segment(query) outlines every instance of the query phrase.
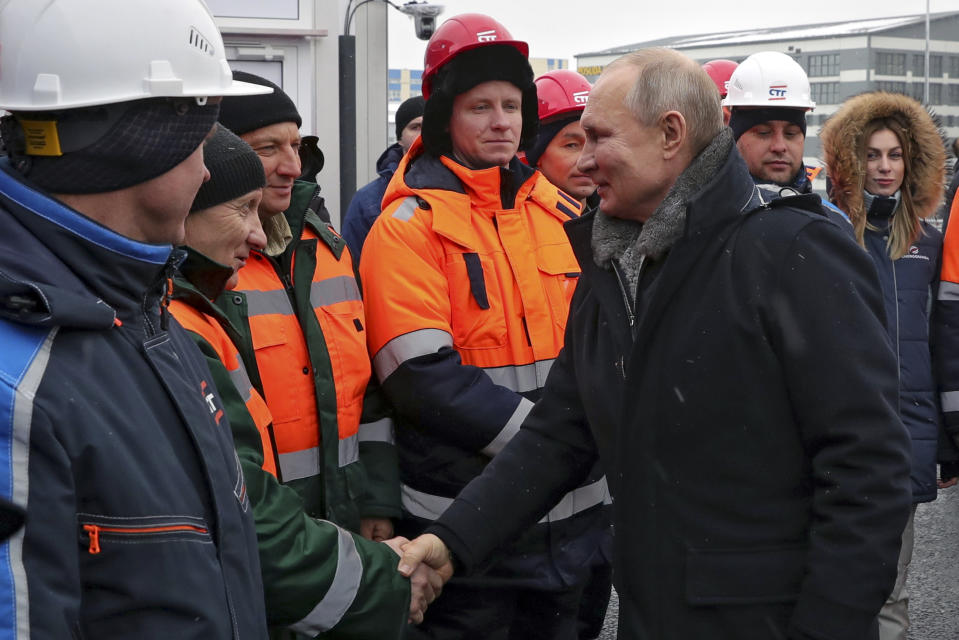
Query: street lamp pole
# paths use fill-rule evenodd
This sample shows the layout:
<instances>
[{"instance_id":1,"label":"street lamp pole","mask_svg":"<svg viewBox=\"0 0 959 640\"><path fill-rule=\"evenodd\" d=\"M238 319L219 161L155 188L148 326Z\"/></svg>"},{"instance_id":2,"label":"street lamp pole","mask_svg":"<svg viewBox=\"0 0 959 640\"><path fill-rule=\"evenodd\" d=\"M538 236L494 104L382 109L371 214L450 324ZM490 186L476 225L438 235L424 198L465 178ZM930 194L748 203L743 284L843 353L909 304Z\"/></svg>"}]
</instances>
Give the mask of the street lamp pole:
<instances>
[{"instance_id":1,"label":"street lamp pole","mask_svg":"<svg viewBox=\"0 0 959 640\"><path fill-rule=\"evenodd\" d=\"M929 84L930 62L930 0L926 0L925 27L925 69L924 92L924 104L929 105L930 91Z\"/></svg>"}]
</instances>

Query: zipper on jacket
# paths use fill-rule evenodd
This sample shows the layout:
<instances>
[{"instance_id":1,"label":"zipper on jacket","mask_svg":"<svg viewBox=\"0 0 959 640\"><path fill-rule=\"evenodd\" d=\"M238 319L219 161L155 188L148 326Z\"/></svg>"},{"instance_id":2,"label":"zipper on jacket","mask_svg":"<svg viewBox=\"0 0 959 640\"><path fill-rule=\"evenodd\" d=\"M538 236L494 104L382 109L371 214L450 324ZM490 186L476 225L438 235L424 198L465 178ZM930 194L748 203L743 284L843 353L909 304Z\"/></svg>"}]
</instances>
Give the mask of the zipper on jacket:
<instances>
[{"instance_id":1,"label":"zipper on jacket","mask_svg":"<svg viewBox=\"0 0 959 640\"><path fill-rule=\"evenodd\" d=\"M611 263L621 292L628 318L629 326L632 329L635 323L635 312L624 283L618 266L614 258Z\"/></svg>"},{"instance_id":2,"label":"zipper on jacket","mask_svg":"<svg viewBox=\"0 0 959 640\"><path fill-rule=\"evenodd\" d=\"M105 526L94 524L84 524L82 529L88 533L89 539L88 552L93 555L101 553L100 536L101 533L115 533L129 535L141 535L176 532L192 532L204 534L208 534L209 530L205 528L191 525L176 525L153 527L123 527Z\"/></svg>"}]
</instances>

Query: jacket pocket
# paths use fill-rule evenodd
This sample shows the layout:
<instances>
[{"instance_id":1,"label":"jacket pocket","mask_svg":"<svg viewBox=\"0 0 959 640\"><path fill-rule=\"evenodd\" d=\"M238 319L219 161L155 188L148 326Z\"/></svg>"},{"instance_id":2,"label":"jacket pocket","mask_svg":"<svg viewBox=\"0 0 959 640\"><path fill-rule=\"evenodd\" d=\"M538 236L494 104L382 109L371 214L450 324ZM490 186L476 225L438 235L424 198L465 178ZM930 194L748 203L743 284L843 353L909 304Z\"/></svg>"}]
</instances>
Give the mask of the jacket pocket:
<instances>
[{"instance_id":1,"label":"jacket pocket","mask_svg":"<svg viewBox=\"0 0 959 640\"><path fill-rule=\"evenodd\" d=\"M757 604L795 601L799 595L807 551L805 545L796 545L745 550L735 549L691 549L687 551L686 566L686 595L690 605Z\"/></svg>"},{"instance_id":2,"label":"jacket pocket","mask_svg":"<svg viewBox=\"0 0 959 640\"><path fill-rule=\"evenodd\" d=\"M80 541L90 555L97 555L109 550L112 545L128 545L165 543L173 541L192 542L204 544L213 544L208 526L203 519L189 516L166 516L118 517L79 513L78 517Z\"/></svg>"},{"instance_id":3,"label":"jacket pocket","mask_svg":"<svg viewBox=\"0 0 959 640\"><path fill-rule=\"evenodd\" d=\"M455 253L447 256L446 272L451 310L451 322L455 347L459 350L497 348L506 344L507 328L500 284L493 257L476 253Z\"/></svg>"},{"instance_id":4,"label":"jacket pocket","mask_svg":"<svg viewBox=\"0 0 959 640\"><path fill-rule=\"evenodd\" d=\"M552 312L554 323L564 330L567 321L568 311L573 294L580 275L580 268L568 243L563 245L557 244L544 245L536 248L536 261Z\"/></svg>"}]
</instances>

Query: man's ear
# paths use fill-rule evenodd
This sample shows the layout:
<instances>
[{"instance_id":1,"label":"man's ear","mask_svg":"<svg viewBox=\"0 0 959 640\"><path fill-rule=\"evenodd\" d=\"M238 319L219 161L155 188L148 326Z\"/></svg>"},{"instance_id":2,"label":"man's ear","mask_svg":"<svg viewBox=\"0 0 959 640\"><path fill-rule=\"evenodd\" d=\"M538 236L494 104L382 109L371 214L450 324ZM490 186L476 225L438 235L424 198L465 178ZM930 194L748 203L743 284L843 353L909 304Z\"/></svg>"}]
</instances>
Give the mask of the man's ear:
<instances>
[{"instance_id":1,"label":"man's ear","mask_svg":"<svg viewBox=\"0 0 959 640\"><path fill-rule=\"evenodd\" d=\"M662 135L664 159L670 159L677 155L684 148L688 133L687 124L683 115L677 111L668 111L660 118L660 127Z\"/></svg>"}]
</instances>

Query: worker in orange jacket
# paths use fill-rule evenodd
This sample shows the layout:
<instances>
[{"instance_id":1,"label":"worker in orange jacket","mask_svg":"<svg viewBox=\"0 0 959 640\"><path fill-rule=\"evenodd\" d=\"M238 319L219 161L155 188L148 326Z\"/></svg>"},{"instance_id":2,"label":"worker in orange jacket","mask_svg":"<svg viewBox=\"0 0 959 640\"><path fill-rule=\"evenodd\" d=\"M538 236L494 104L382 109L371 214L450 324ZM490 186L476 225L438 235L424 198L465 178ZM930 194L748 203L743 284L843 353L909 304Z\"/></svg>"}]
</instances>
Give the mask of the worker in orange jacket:
<instances>
[{"instance_id":1,"label":"worker in orange jacket","mask_svg":"<svg viewBox=\"0 0 959 640\"><path fill-rule=\"evenodd\" d=\"M460 490L508 445L536 400L562 344L570 300L580 271L562 226L579 215L582 205L516 158L517 149L534 138L538 122L536 95L526 42L516 41L500 23L477 13L452 17L437 30L427 47L423 89L426 99L422 134L401 162L383 198L384 207L365 243L360 271L366 290L369 346L376 373L396 411L404 517L397 532L410 538L443 512ZM588 476L572 479L573 492L556 496L556 507L479 576L454 579L426 614L421 630L430 638L490 638L502 633L554 640L576 639L576 617L583 584L609 534L603 505L609 494L601 471L595 467Z\"/></svg>"}]
</instances>

